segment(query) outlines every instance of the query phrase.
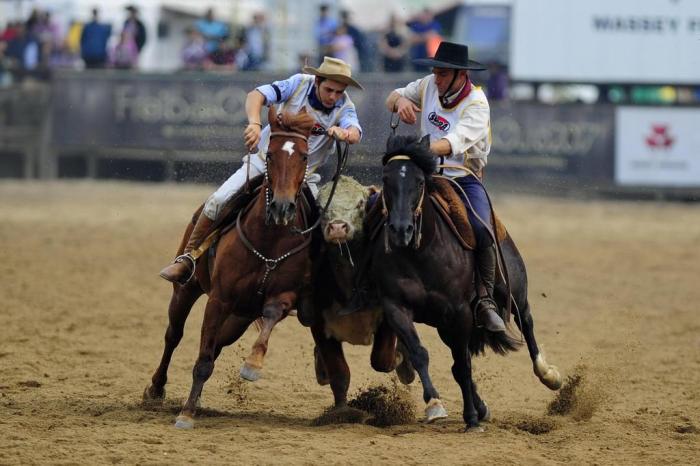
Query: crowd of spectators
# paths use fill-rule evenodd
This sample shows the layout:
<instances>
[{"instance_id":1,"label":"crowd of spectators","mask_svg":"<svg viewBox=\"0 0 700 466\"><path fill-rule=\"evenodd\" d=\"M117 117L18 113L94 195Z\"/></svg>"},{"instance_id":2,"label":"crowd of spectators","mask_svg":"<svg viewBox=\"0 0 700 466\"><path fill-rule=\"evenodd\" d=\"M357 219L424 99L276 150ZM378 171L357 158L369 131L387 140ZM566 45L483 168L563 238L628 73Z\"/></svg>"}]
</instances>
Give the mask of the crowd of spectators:
<instances>
[{"instance_id":1,"label":"crowd of spectators","mask_svg":"<svg viewBox=\"0 0 700 466\"><path fill-rule=\"evenodd\" d=\"M135 6L127 6L126 10L127 18L117 30L110 22L102 20L98 8L92 9L90 20L84 23L76 21L61 29L52 19L50 12L35 9L25 21L8 22L0 34L0 85L11 76L16 80L26 76L47 77L53 68L91 68L138 69L140 53L147 42L149 35ZM385 28L380 31L366 31L354 24L350 11L342 10L336 12L323 3L319 8L314 32L317 48L316 53L299 55L300 64L319 64L326 55L343 59L359 72L383 71L389 73L412 71L424 73L430 71L414 64L412 60L432 56L443 38L440 25L427 7L407 22L391 15ZM201 18L195 20L186 28L179 59L181 70L257 71L270 68L270 32L265 12L255 13L248 25L233 25L216 17L211 7ZM506 97L508 81L507 71L495 64L491 70L487 85L490 95L497 99Z\"/></svg>"},{"instance_id":2,"label":"crowd of spectators","mask_svg":"<svg viewBox=\"0 0 700 466\"><path fill-rule=\"evenodd\" d=\"M111 24L102 22L97 8L92 10L90 20L85 23L74 21L70 23L65 31L53 20L49 11L34 9L27 20L8 22L4 29L0 31L0 80L21 79L27 76L46 78L52 69L61 68L107 68L130 69L137 68L139 55L147 40L147 30L138 15L138 9L131 5L126 7L127 17L119 30L115 31L118 35L116 40L110 42L113 32Z\"/></svg>"},{"instance_id":3,"label":"crowd of spectators","mask_svg":"<svg viewBox=\"0 0 700 466\"><path fill-rule=\"evenodd\" d=\"M267 64L269 56L269 31L264 13L260 12L253 14L252 23L233 32L228 24L215 18L213 10L208 9L205 16L186 29L186 40L181 52L181 60L183 69L190 70L214 70L219 69L233 71L254 71L262 69Z\"/></svg>"}]
</instances>

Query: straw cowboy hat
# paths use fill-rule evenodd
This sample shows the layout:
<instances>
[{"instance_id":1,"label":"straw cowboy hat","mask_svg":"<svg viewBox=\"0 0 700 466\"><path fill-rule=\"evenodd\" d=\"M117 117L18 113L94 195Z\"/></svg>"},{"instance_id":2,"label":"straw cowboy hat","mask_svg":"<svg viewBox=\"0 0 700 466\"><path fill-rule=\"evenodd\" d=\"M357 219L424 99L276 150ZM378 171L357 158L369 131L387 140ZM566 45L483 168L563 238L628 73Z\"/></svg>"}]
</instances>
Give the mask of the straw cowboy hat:
<instances>
[{"instance_id":1,"label":"straw cowboy hat","mask_svg":"<svg viewBox=\"0 0 700 466\"><path fill-rule=\"evenodd\" d=\"M468 46L444 41L439 45L434 57L430 58L412 60L415 64L438 68L442 68L462 70L484 70L487 68L482 64L473 60L469 59Z\"/></svg>"},{"instance_id":2,"label":"straw cowboy hat","mask_svg":"<svg viewBox=\"0 0 700 466\"><path fill-rule=\"evenodd\" d=\"M342 60L336 58L325 56L323 62L320 67L316 68L308 66L304 66L302 70L304 73L326 78L335 81L355 87L362 90L363 88L360 84L351 77L351 66Z\"/></svg>"}]
</instances>

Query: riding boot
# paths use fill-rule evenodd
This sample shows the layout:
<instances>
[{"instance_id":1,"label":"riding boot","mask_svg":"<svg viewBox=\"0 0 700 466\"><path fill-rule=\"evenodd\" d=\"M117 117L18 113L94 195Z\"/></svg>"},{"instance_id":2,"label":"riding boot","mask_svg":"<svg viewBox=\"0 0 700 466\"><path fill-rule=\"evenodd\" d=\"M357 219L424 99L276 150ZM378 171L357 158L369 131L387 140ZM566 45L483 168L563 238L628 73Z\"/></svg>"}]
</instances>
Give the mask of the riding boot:
<instances>
[{"instance_id":1,"label":"riding boot","mask_svg":"<svg viewBox=\"0 0 700 466\"><path fill-rule=\"evenodd\" d=\"M475 256L479 274L483 287L483 292L478 299L475 308L476 326L483 327L492 332L502 332L507 329L503 320L499 315L497 311L497 305L494 299L495 276L497 263L497 256L495 247L493 245L485 248L477 249Z\"/></svg>"},{"instance_id":2,"label":"riding boot","mask_svg":"<svg viewBox=\"0 0 700 466\"><path fill-rule=\"evenodd\" d=\"M200 245L208 233L214 221L210 219L203 213L201 213L189 238L182 255L175 258L174 262L160 271L159 275L168 281L182 285L186 284L194 275L196 259L190 253Z\"/></svg>"}]
</instances>

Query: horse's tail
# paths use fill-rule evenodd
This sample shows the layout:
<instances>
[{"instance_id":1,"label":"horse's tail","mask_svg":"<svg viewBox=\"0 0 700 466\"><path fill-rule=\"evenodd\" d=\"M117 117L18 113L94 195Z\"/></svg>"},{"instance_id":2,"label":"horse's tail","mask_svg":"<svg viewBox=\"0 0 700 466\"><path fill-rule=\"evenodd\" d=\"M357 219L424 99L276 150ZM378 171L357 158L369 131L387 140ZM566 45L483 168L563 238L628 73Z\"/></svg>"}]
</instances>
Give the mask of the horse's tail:
<instances>
[{"instance_id":1,"label":"horse's tail","mask_svg":"<svg viewBox=\"0 0 700 466\"><path fill-rule=\"evenodd\" d=\"M469 351L473 355L483 354L487 345L496 353L502 355L512 351L516 351L522 346L522 342L511 335L509 331L501 332L491 332L482 328L475 328L469 342Z\"/></svg>"}]
</instances>

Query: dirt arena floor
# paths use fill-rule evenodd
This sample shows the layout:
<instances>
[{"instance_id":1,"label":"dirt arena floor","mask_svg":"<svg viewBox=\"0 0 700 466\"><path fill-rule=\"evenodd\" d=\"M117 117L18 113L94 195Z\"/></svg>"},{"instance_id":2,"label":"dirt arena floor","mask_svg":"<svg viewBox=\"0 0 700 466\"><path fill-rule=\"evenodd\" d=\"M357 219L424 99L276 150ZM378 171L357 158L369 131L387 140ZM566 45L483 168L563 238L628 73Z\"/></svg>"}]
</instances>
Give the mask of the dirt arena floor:
<instances>
[{"instance_id":1,"label":"dirt arena floor","mask_svg":"<svg viewBox=\"0 0 700 466\"><path fill-rule=\"evenodd\" d=\"M160 408L144 409L141 396L161 356L170 288L156 273L171 259L192 209L208 195L210 187L153 184L1 182L0 187L0 240L3 250L0 273L0 464L182 464L360 463L505 464L697 464L700 460L700 254L700 208L694 204L568 200L495 194L496 206L524 255L530 276L530 294L537 335L549 362L558 365L564 376L579 382L566 415L549 415L548 406L556 397L535 378L525 349L504 358L491 354L474 361L475 379L494 416L483 434L463 434L461 395L450 373L451 358L432 328L418 329L431 356L431 374L451 416L445 422L429 425L417 423L386 428L357 424L312 426L312 421L332 403L331 391L314 382L311 334L294 319L287 319L274 331L262 379L254 384L239 381L238 369L254 338L252 329L222 354L203 394L203 409L192 431L175 430L174 418L190 387L192 365L196 356L204 298L195 306L171 366L166 403ZM371 371L368 347L345 347L352 373L351 397L372 384L391 385L392 376ZM420 419L423 410L419 382L410 389Z\"/></svg>"}]
</instances>

